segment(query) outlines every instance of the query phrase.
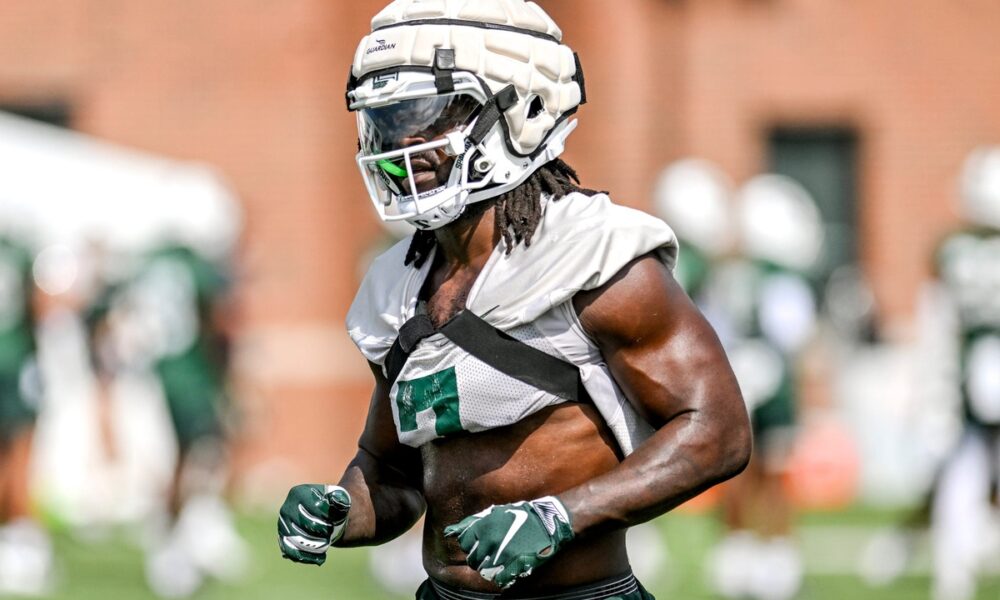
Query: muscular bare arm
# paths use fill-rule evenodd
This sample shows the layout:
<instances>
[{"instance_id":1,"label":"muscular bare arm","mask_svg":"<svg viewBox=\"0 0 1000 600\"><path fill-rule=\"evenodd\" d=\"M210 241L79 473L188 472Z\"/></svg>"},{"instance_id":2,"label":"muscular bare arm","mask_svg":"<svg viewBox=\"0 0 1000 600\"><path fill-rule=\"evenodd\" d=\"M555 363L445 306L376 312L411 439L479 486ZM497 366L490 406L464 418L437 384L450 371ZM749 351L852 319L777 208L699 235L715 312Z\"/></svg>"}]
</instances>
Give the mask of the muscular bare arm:
<instances>
[{"instance_id":1,"label":"muscular bare arm","mask_svg":"<svg viewBox=\"0 0 1000 600\"><path fill-rule=\"evenodd\" d=\"M657 430L653 437L611 471L559 496L573 517L573 529L577 535L631 526L661 515L712 486L740 473L750 458L751 438L748 415L728 360L713 330L660 261L648 256L632 262L602 288L578 295L574 302L585 330L597 341L614 378L630 401Z\"/></svg>"},{"instance_id":2,"label":"muscular bare arm","mask_svg":"<svg viewBox=\"0 0 1000 600\"><path fill-rule=\"evenodd\" d=\"M376 381L365 429L360 439L358 453L349 465L339 484L349 491L353 502L344 536L334 545L344 547L381 544L405 532L418 520L425 510L425 502L420 490L421 459L417 450L399 444L389 402L389 385L378 366L370 365Z\"/></svg>"}]
</instances>

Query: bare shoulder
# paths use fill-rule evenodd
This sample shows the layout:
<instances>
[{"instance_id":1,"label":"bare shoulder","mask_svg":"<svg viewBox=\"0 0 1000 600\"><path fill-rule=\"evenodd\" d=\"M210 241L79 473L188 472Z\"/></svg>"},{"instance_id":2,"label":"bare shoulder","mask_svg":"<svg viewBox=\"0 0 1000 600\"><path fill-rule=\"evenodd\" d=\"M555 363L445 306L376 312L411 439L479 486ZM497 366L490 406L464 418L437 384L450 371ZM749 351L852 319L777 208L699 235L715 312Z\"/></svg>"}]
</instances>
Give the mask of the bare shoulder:
<instances>
[{"instance_id":1,"label":"bare shoulder","mask_svg":"<svg viewBox=\"0 0 1000 600\"><path fill-rule=\"evenodd\" d=\"M598 345L614 379L633 405L654 425L663 424L680 414L696 411L703 413L723 413L731 409L745 416L738 388L724 351L713 329L662 262L653 256L643 256L629 263L601 288L577 295L574 302L583 327Z\"/></svg>"},{"instance_id":2,"label":"bare shoulder","mask_svg":"<svg viewBox=\"0 0 1000 600\"><path fill-rule=\"evenodd\" d=\"M578 294L574 300L574 305L585 330L602 345L624 346L637 345L650 341L651 336L671 335L687 320L701 316L698 311L665 264L653 255L645 255L631 261L604 285L596 289Z\"/></svg>"}]
</instances>

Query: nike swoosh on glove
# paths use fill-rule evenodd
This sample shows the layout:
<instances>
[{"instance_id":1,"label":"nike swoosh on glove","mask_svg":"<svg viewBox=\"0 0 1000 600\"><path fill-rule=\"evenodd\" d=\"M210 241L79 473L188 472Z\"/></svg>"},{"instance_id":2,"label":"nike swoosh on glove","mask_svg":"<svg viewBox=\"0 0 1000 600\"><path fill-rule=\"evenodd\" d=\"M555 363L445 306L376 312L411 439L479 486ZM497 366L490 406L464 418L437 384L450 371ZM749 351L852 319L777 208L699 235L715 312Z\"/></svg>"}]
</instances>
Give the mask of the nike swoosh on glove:
<instances>
[{"instance_id":1,"label":"nike swoosh on glove","mask_svg":"<svg viewBox=\"0 0 1000 600\"><path fill-rule=\"evenodd\" d=\"M503 589L509 588L520 578L528 577L535 568L548 561L567 542L574 538L569 513L557 498L550 496L527 502L520 502L491 507L444 529L445 537L457 537L459 544L467 554L467 563L483 577Z\"/></svg>"}]
</instances>

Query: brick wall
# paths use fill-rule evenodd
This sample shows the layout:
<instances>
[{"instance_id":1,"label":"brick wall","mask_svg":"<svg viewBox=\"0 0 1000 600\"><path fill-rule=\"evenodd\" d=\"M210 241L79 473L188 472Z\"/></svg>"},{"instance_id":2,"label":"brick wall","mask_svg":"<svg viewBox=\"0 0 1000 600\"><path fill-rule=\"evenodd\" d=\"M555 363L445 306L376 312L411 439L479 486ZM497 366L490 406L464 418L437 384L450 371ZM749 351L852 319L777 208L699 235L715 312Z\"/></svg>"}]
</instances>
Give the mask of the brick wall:
<instances>
[{"instance_id":1,"label":"brick wall","mask_svg":"<svg viewBox=\"0 0 1000 600\"><path fill-rule=\"evenodd\" d=\"M242 199L248 220L243 269L242 379L249 426L244 454L245 467L271 464L275 485L301 478L333 479L352 450L366 409L370 375L343 332L343 318L359 279L360 263L379 233L354 164L354 120L343 109L343 84L354 47L383 0L71 0L6 0L0 10L0 102L70 102L76 128L129 145L179 158L211 162L225 175ZM672 159L693 154L716 161L739 181L763 168L765 132L773 124L847 124L857 128L862 137L860 218L864 261L889 316L904 323L935 239L954 222L954 178L965 154L977 144L1000 140L1000 5L991 0L843 2L826 0L540 0L565 29L566 41L582 54L592 102L580 111L581 127L571 140L567 156L591 187L611 190L622 203L646 207L658 171Z\"/></svg>"},{"instance_id":2,"label":"brick wall","mask_svg":"<svg viewBox=\"0 0 1000 600\"><path fill-rule=\"evenodd\" d=\"M836 2L813 0L686 2L684 111L685 151L720 162L734 177L745 178L765 167L765 132L773 123L814 124L844 124L856 127L861 137L859 218L863 260L885 312L893 323L905 323L913 309L916 289L925 278L931 251L944 232L957 224L955 182L965 155L977 145L1000 141L1000 38L995 34L1000 15L1000 4L983 0L968 2L908 1Z\"/></svg>"}]
</instances>

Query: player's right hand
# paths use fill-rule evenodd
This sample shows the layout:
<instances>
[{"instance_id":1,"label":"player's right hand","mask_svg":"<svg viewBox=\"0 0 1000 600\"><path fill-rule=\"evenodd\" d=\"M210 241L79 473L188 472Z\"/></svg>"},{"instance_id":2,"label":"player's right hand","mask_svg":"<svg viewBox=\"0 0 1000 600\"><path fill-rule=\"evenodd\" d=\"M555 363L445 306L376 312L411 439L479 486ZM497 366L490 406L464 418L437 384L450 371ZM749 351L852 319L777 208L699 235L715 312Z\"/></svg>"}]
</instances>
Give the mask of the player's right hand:
<instances>
[{"instance_id":1,"label":"player's right hand","mask_svg":"<svg viewBox=\"0 0 1000 600\"><path fill-rule=\"evenodd\" d=\"M292 487L279 512L278 525L279 544L283 557L292 561L305 564L322 565L326 559L326 552L331 545L340 539L345 531L351 503L350 495L342 486L306 484Z\"/></svg>"}]
</instances>

